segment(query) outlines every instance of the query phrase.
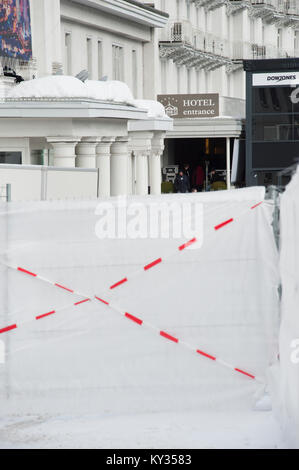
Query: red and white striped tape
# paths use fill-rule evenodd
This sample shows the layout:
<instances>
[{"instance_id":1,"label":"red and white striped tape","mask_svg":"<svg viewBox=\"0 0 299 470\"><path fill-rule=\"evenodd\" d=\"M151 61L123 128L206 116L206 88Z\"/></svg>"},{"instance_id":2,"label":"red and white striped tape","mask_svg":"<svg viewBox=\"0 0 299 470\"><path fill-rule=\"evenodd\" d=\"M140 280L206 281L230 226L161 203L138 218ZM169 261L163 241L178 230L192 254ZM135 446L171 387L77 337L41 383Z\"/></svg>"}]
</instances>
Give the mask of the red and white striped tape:
<instances>
[{"instance_id":1,"label":"red and white striped tape","mask_svg":"<svg viewBox=\"0 0 299 470\"><path fill-rule=\"evenodd\" d=\"M117 306L95 295L94 299L86 298L78 302L41 314L36 315L31 319L12 324L4 328L0 329L0 334L6 333L18 329L24 325L34 321L42 320L56 314L65 309L75 306L81 305L87 302L95 299L114 311L115 311L130 321L151 331L157 334L168 341L172 342L192 351L193 352L220 365L245 376L260 383L265 383L262 379L253 374L238 367L236 367L220 358L206 352L181 340L164 330L162 330L146 321L145 321L138 317L122 310Z\"/></svg>"},{"instance_id":2,"label":"red and white striped tape","mask_svg":"<svg viewBox=\"0 0 299 470\"><path fill-rule=\"evenodd\" d=\"M143 266L142 269L138 269L135 273L130 273L130 278L134 278L134 275L141 274L142 272L146 272L155 267L166 261L166 259L175 254L179 252L182 252L191 246L198 242L198 238L194 237L178 247L176 251L166 258L167 257L160 257ZM11 268L19 271L23 273L49 283L54 286L69 292L73 294L75 293L81 297L85 297L85 295L79 292L75 292L72 288L67 287L58 282L45 278L38 274L18 266L6 263L6 265ZM108 291L112 291L125 284L129 281L129 277L127 275L121 279L115 282L109 286ZM216 232L230 224L235 221L235 218L230 218L212 227L215 232ZM263 203L262 201L250 207L251 210L255 209ZM245 210L248 212L248 209Z\"/></svg>"},{"instance_id":3,"label":"red and white striped tape","mask_svg":"<svg viewBox=\"0 0 299 470\"><path fill-rule=\"evenodd\" d=\"M235 367L229 363L213 355L207 353L178 339L165 331L158 328L127 312L123 311L109 301L97 296L93 299L82 293L47 278L22 267L6 265L22 273L51 284L56 287L78 296L83 297L83 299L79 301L57 309L38 315L31 319L13 324L0 329L0 334L6 333L16 329L25 324L36 320L40 320L46 318L71 307L81 305L94 299L101 302L109 308L119 313L129 320L139 325L155 331L162 337L167 340L180 345L208 359L218 363L223 366L250 378L264 384L264 381L256 376L238 367ZM142 270L147 271L163 262L163 258L160 257L144 266ZM234 222L234 218L230 218L218 224L213 227L216 232L231 223ZM196 237L179 246L178 250L180 253L197 241ZM127 277L126 277L110 286L110 291L129 281ZM249 209L254 209L261 205L263 201L254 205Z\"/></svg>"}]
</instances>

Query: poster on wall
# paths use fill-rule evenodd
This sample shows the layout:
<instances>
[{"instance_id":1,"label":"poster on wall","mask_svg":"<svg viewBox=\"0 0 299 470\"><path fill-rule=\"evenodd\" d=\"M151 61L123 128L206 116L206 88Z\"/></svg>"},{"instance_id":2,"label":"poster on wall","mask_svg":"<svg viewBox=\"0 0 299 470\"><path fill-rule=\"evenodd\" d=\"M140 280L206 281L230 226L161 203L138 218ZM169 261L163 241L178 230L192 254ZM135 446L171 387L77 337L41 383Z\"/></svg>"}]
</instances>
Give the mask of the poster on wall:
<instances>
[{"instance_id":1,"label":"poster on wall","mask_svg":"<svg viewBox=\"0 0 299 470\"><path fill-rule=\"evenodd\" d=\"M30 0L0 0L0 56L16 59L23 61L29 61L32 57L31 23L30 18Z\"/></svg>"}]
</instances>

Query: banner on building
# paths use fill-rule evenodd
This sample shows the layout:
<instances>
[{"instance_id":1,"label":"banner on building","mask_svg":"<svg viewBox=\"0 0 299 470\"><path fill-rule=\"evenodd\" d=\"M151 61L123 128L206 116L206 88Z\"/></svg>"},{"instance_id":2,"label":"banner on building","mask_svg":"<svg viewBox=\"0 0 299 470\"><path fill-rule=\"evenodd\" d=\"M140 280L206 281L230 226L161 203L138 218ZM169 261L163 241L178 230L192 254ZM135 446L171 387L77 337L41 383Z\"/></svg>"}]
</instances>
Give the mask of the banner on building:
<instances>
[{"instance_id":1,"label":"banner on building","mask_svg":"<svg viewBox=\"0 0 299 470\"><path fill-rule=\"evenodd\" d=\"M30 18L30 7L29 0L0 0L0 56L26 61L29 61L32 57L31 23Z\"/></svg>"},{"instance_id":2,"label":"banner on building","mask_svg":"<svg viewBox=\"0 0 299 470\"><path fill-rule=\"evenodd\" d=\"M295 86L299 84L299 72L288 71L286 72L279 72L259 73L253 74L253 83L252 81L253 86Z\"/></svg>"},{"instance_id":3,"label":"banner on building","mask_svg":"<svg viewBox=\"0 0 299 470\"><path fill-rule=\"evenodd\" d=\"M157 99L164 105L166 114L172 118L206 118L219 116L219 94L177 94L175 95L158 95Z\"/></svg>"}]
</instances>

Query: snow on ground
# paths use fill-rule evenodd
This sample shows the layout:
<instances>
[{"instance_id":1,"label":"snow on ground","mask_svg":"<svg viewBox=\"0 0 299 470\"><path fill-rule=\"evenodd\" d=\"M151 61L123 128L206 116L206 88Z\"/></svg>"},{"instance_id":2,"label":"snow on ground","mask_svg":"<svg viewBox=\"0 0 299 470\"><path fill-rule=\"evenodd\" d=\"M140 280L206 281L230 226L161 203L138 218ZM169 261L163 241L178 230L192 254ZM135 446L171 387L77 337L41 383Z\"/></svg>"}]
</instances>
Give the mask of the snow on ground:
<instances>
[{"instance_id":1,"label":"snow on ground","mask_svg":"<svg viewBox=\"0 0 299 470\"><path fill-rule=\"evenodd\" d=\"M238 412L184 412L137 414L124 415L102 414L77 416L63 415L55 416L31 415L6 417L0 421L0 449L53 448L69 448L144 449L227 449L231 448L242 449L278 449L286 447L281 435L279 427L273 416L272 412L248 411Z\"/></svg>"}]
</instances>

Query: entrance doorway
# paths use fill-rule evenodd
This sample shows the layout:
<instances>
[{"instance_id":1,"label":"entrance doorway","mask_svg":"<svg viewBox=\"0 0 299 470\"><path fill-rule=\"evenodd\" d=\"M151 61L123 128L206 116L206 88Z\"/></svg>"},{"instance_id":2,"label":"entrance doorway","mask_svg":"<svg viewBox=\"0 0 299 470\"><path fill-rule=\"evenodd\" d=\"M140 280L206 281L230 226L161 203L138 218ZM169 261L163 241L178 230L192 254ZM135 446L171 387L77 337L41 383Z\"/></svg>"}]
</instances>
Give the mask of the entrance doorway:
<instances>
[{"instance_id":1,"label":"entrance doorway","mask_svg":"<svg viewBox=\"0 0 299 470\"><path fill-rule=\"evenodd\" d=\"M220 181L219 189L226 189L227 173L228 160L230 166L232 147L232 140L230 143L230 150L229 161L227 158L227 138L179 138L177 139L166 139L166 149L164 162L164 166L169 165L175 165L179 168L182 168L186 162L190 165L191 173L191 188L192 186L192 177L199 165L203 168L205 180L203 190L211 189L211 182Z\"/></svg>"}]
</instances>

